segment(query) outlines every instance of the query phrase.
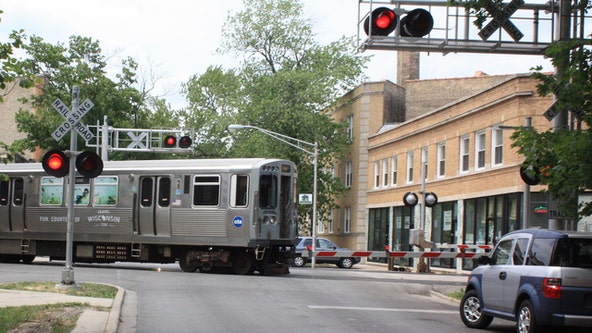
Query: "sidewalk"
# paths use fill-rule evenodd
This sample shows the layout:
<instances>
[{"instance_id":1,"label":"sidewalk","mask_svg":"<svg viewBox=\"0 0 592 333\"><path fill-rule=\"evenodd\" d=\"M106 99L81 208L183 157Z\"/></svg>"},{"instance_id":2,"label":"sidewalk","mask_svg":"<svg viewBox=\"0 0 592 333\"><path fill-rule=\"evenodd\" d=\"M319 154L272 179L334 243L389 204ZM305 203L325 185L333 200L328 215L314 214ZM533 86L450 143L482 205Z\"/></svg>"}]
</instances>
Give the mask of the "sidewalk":
<instances>
[{"instance_id":1,"label":"sidewalk","mask_svg":"<svg viewBox=\"0 0 592 333\"><path fill-rule=\"evenodd\" d=\"M117 331L125 290L117 286L118 292L114 299L98 298L75 296L65 295L67 294L14 290L6 290L0 289L0 307L14 307L30 305L68 303L85 303L91 306L110 308L110 312L90 309L84 311L79 318L73 333L116 333Z\"/></svg>"}]
</instances>

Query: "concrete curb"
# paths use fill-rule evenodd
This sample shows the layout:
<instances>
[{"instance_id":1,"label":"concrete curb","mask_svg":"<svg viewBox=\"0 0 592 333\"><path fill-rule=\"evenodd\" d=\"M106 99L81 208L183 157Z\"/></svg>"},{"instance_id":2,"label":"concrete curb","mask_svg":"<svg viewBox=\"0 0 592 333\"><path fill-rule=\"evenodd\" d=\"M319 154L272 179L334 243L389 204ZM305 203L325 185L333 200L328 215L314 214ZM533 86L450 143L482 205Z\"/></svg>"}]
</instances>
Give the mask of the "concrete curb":
<instances>
[{"instance_id":1,"label":"concrete curb","mask_svg":"<svg viewBox=\"0 0 592 333\"><path fill-rule=\"evenodd\" d=\"M125 289L115 285L105 284L117 288L118 292L113 300L113 302L105 328L104 333L115 333L117 332L121 314L121 311L125 294Z\"/></svg>"}]
</instances>

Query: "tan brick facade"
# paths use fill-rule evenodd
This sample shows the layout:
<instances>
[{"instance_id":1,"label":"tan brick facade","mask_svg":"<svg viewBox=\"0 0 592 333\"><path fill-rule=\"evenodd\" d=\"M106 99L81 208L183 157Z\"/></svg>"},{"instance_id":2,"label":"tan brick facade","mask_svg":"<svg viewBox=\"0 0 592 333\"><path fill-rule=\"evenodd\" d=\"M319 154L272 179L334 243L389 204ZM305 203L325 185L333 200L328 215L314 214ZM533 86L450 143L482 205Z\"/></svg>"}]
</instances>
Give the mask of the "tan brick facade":
<instances>
[{"instance_id":1,"label":"tan brick facade","mask_svg":"<svg viewBox=\"0 0 592 333\"><path fill-rule=\"evenodd\" d=\"M373 238L390 236L387 242L391 245L399 230L393 226L396 213L404 210L403 195L408 192L418 193L421 200L421 177L422 151L426 151L426 191L436 193L443 208L436 211L447 216L454 210L453 230L447 230L454 242L464 241L464 223L474 224L476 230L466 231L466 240L479 243L485 234L497 229L517 228L513 225L502 228L498 225L508 219L519 225L521 207L516 207L525 188L518 171L523 158L511 147L511 130L500 130L497 126L523 126L527 117L531 117L533 126L543 131L551 126L542 114L552 103L552 97L540 97L536 92L536 81L528 75L488 76L478 72L476 77L455 79L419 80L407 80L404 88L387 81L363 84L344 96L342 104L331 113L336 121L346 121L349 117L352 124L353 142L350 157L336 164L337 176L345 178L345 163L351 162L353 180L350 188L338 202L340 208L333 215L333 230L318 234L333 239L341 245L360 250L377 250L379 245ZM421 224L419 206L415 206L411 216L404 217L406 226L417 228ZM431 222L442 223L427 209L424 227L430 240ZM347 206L352 211L351 230L344 233L344 210ZM413 179L408 179L408 154L413 153ZM486 204L485 210L493 217L486 217L483 212L472 213L472 204L478 209ZM462 156L466 154L467 170L461 170ZM468 145L461 155L461 137ZM383 223L386 218L388 225L375 229L374 224ZM489 244L497 235L487 235L486 239ZM540 187L530 187L533 193L539 192ZM465 217L466 210L475 216ZM382 209L381 215L374 213ZM394 159L397 165L393 168Z\"/></svg>"}]
</instances>

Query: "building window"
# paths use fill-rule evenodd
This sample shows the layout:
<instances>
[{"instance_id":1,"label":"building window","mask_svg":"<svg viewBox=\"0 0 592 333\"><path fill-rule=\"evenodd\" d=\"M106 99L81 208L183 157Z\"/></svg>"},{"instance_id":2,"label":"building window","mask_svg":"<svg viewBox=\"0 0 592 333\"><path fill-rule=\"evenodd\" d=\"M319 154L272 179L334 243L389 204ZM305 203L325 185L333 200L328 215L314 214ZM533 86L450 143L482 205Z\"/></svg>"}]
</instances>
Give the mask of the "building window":
<instances>
[{"instance_id":1,"label":"building window","mask_svg":"<svg viewBox=\"0 0 592 333\"><path fill-rule=\"evenodd\" d=\"M444 177L445 175L445 158L446 148L445 143L440 143L439 145L438 143L437 158L437 173L438 177Z\"/></svg>"},{"instance_id":2,"label":"building window","mask_svg":"<svg viewBox=\"0 0 592 333\"><path fill-rule=\"evenodd\" d=\"M492 157L493 165L501 165L503 162L503 131L500 129L493 129L492 132L492 152L493 156Z\"/></svg>"},{"instance_id":3,"label":"building window","mask_svg":"<svg viewBox=\"0 0 592 333\"><path fill-rule=\"evenodd\" d=\"M477 151L475 152L476 156L475 167L477 169L483 169L485 166L485 162L486 140L485 133L484 131L480 131L476 133L475 150Z\"/></svg>"},{"instance_id":4,"label":"building window","mask_svg":"<svg viewBox=\"0 0 592 333\"><path fill-rule=\"evenodd\" d=\"M335 213L333 209L330 212L330 214L328 222L328 231L329 233L333 233L334 231L334 213Z\"/></svg>"},{"instance_id":5,"label":"building window","mask_svg":"<svg viewBox=\"0 0 592 333\"><path fill-rule=\"evenodd\" d=\"M351 231L351 208L352 207L348 206L344 208L344 232L346 233L350 233Z\"/></svg>"},{"instance_id":6,"label":"building window","mask_svg":"<svg viewBox=\"0 0 592 333\"><path fill-rule=\"evenodd\" d=\"M347 134L349 139L352 140L353 140L353 115L351 115L347 117Z\"/></svg>"},{"instance_id":7,"label":"building window","mask_svg":"<svg viewBox=\"0 0 592 333\"><path fill-rule=\"evenodd\" d=\"M374 184L374 188L376 188L380 187L380 163L379 161L375 161L374 164L374 180L375 178Z\"/></svg>"},{"instance_id":8,"label":"building window","mask_svg":"<svg viewBox=\"0 0 592 333\"><path fill-rule=\"evenodd\" d=\"M407 153L407 182L409 183L413 182L413 165L414 155L413 151L411 151Z\"/></svg>"},{"instance_id":9,"label":"building window","mask_svg":"<svg viewBox=\"0 0 592 333\"><path fill-rule=\"evenodd\" d=\"M468 135L466 136L461 137L460 142L460 172L463 173L468 172L469 168L469 154L470 140Z\"/></svg>"},{"instance_id":10,"label":"building window","mask_svg":"<svg viewBox=\"0 0 592 333\"><path fill-rule=\"evenodd\" d=\"M428 176L428 152L427 148L422 148L422 154L421 163L424 180L427 180Z\"/></svg>"},{"instance_id":11,"label":"building window","mask_svg":"<svg viewBox=\"0 0 592 333\"><path fill-rule=\"evenodd\" d=\"M352 167L353 169L352 161L346 161L345 168L345 186L347 187L351 187L352 185Z\"/></svg>"},{"instance_id":12,"label":"building window","mask_svg":"<svg viewBox=\"0 0 592 333\"><path fill-rule=\"evenodd\" d=\"M388 186L388 159L383 159L382 164L383 181L383 185L384 187Z\"/></svg>"},{"instance_id":13,"label":"building window","mask_svg":"<svg viewBox=\"0 0 592 333\"><path fill-rule=\"evenodd\" d=\"M397 184L397 157L395 156L393 156L391 160L391 182L393 186Z\"/></svg>"}]
</instances>

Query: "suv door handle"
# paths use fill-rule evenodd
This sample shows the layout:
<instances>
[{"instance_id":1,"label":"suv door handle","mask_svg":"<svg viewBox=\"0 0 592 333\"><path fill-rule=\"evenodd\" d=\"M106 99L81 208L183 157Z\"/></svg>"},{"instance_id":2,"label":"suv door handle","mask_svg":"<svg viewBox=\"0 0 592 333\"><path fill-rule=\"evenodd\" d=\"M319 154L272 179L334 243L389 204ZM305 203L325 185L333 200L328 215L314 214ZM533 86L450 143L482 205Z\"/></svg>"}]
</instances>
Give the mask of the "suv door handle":
<instances>
[{"instance_id":1,"label":"suv door handle","mask_svg":"<svg viewBox=\"0 0 592 333\"><path fill-rule=\"evenodd\" d=\"M507 272L503 271L505 272L500 272L499 275L499 279L501 280L505 280L507 277Z\"/></svg>"}]
</instances>

